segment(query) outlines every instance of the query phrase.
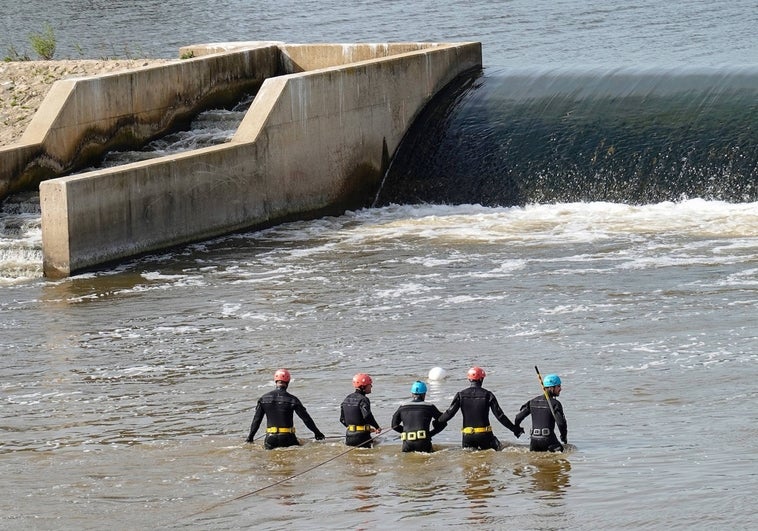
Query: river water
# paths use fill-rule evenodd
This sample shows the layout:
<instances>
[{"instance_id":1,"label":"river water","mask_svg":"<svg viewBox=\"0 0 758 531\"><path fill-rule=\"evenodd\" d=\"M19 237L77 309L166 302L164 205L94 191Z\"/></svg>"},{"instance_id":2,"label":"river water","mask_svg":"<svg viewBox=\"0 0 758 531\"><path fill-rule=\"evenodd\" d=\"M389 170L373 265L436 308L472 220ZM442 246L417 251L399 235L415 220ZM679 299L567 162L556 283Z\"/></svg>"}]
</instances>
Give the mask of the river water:
<instances>
[{"instance_id":1,"label":"river water","mask_svg":"<svg viewBox=\"0 0 758 531\"><path fill-rule=\"evenodd\" d=\"M523 529L756 528L758 516L753 493L758 487L755 399L758 376L758 204L689 197L663 202L549 202L512 206L394 204L212 240L126 262L110 269L53 282L39 277L39 228L33 198L21 197L12 206L14 264L5 263L0 288L0 527L7 529L152 529L157 527L218 529L455 528ZM339 4L335 2L102 2L92 1L3 2L2 38L16 42L45 15L54 18L62 51L82 46L88 56L101 54L100 44L172 57L178 46L195 42L257 39L290 41L481 40L488 65L550 66L754 65L758 56L753 30L758 15L751 2L679 2L675 4L565 1L536 6L525 2ZM486 384L512 419L521 404L541 392L533 369L561 374L571 447L564 455L538 455L496 423L495 432L507 447L501 452L470 452L459 449L460 415L435 440L436 454L404 455L391 432L372 450L350 450L340 443L339 406L356 371L374 376L373 410L384 427L414 382L436 365L447 369L448 379L430 382L428 399L444 410L474 363L487 369ZM272 451L244 444L256 399L272 387L271 376L278 366L294 373L290 390L301 399L328 440L314 443L303 424L295 422L304 447Z\"/></svg>"}]
</instances>

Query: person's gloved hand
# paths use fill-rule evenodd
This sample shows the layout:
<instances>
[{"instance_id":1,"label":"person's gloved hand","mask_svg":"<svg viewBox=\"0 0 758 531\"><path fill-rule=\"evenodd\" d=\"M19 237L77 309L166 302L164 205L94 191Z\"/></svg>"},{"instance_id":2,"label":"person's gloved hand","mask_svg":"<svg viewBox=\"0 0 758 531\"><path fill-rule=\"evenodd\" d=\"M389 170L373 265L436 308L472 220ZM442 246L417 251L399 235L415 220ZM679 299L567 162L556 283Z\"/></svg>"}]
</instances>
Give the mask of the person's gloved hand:
<instances>
[{"instance_id":1,"label":"person's gloved hand","mask_svg":"<svg viewBox=\"0 0 758 531\"><path fill-rule=\"evenodd\" d=\"M513 432L516 438L520 438L521 435L525 433L524 427L516 426Z\"/></svg>"},{"instance_id":2,"label":"person's gloved hand","mask_svg":"<svg viewBox=\"0 0 758 531\"><path fill-rule=\"evenodd\" d=\"M320 440L324 440L325 438L324 434L322 432L318 431L319 432L315 432L315 440L320 441Z\"/></svg>"}]
</instances>

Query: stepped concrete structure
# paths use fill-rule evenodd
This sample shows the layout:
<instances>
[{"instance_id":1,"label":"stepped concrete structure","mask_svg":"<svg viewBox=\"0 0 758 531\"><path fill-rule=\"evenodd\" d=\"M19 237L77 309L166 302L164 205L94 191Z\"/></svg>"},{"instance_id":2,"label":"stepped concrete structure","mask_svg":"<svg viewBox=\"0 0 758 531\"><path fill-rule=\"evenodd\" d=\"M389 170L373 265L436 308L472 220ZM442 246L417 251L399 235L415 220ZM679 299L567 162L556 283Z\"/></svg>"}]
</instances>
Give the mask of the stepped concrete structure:
<instances>
[{"instance_id":1,"label":"stepped concrete structure","mask_svg":"<svg viewBox=\"0 0 758 531\"><path fill-rule=\"evenodd\" d=\"M475 75L482 67L480 43L295 44L271 42L236 42L190 46L180 49L181 61L119 73L56 82L19 143L0 149L0 194L39 184L42 215L43 269L47 277L59 278L121 259L245 229L269 226L283 221L335 214L369 205L397 147L416 116L436 93L458 76ZM231 142L117 167L59 177L86 165L114 147L139 145L182 124L204 110L237 101L251 91L256 95Z\"/></svg>"}]
</instances>

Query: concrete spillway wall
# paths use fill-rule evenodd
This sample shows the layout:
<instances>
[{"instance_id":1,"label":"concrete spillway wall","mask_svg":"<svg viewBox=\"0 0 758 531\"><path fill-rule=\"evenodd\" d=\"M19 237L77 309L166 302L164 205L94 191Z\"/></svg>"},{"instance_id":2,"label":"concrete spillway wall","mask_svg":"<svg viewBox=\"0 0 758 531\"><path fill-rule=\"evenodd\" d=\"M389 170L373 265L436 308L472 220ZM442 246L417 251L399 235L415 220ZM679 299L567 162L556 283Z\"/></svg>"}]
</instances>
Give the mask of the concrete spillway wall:
<instances>
[{"instance_id":1,"label":"concrete spillway wall","mask_svg":"<svg viewBox=\"0 0 758 531\"><path fill-rule=\"evenodd\" d=\"M265 45L246 43L190 48L199 61L234 57L257 75L262 70L249 63L255 60L266 64L266 72L281 73L264 79L232 142L157 159L43 181L40 186L45 276L59 277L118 259L244 229L327 214L341 214L346 209L364 207L377 190L390 159L413 119L436 92L462 73L481 67L481 46L477 43L445 44L358 45ZM184 81L165 69L171 66L149 70L150 84L137 73L129 85L130 93L156 85L183 86ZM117 76L98 88L104 92L117 91L109 97L118 101L120 83ZM94 120L82 99L80 113ZM256 50L254 59L240 51ZM159 79L162 70L167 78Z\"/></svg>"},{"instance_id":2,"label":"concrete spillway wall","mask_svg":"<svg viewBox=\"0 0 758 531\"><path fill-rule=\"evenodd\" d=\"M277 46L268 45L158 66L135 69L127 72L62 80L53 85L18 144L0 147L0 199L10 193L35 187L43 180L70 173L90 166L109 150L140 147L152 139L165 134L181 125L203 110L221 107L239 101L244 93L251 93L258 89L265 79L280 74Z\"/></svg>"}]
</instances>

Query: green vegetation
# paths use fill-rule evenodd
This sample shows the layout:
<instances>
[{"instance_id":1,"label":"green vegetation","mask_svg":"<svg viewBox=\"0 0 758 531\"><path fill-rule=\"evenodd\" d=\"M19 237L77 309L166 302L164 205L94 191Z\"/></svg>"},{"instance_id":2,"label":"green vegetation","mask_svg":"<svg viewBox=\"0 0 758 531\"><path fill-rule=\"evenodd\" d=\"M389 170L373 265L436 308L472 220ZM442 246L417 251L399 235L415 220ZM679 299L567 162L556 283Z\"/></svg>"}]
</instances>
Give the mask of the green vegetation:
<instances>
[{"instance_id":1,"label":"green vegetation","mask_svg":"<svg viewBox=\"0 0 758 531\"><path fill-rule=\"evenodd\" d=\"M32 59L26 54L22 54L19 53L15 46L11 45L7 49L6 55L3 59L4 62L19 61L28 61Z\"/></svg>"},{"instance_id":2,"label":"green vegetation","mask_svg":"<svg viewBox=\"0 0 758 531\"><path fill-rule=\"evenodd\" d=\"M56 40L54 32L50 24L46 23L42 33L31 33L29 36L30 43L34 51L44 60L52 60L54 56L56 47Z\"/></svg>"},{"instance_id":3,"label":"green vegetation","mask_svg":"<svg viewBox=\"0 0 758 531\"><path fill-rule=\"evenodd\" d=\"M42 33L34 32L29 34L29 43L36 54L43 60L52 60L54 56L56 48L56 38L53 30L49 23L45 23ZM26 51L21 52L12 44L6 49L6 54L3 58L3 62L20 61L28 61L32 60Z\"/></svg>"},{"instance_id":4,"label":"green vegetation","mask_svg":"<svg viewBox=\"0 0 758 531\"><path fill-rule=\"evenodd\" d=\"M28 43L35 54L42 60L53 60L57 47L57 41L55 33L52 27L49 23L45 23L42 32L31 32L28 37ZM123 51L120 54L111 43L111 53L101 55L98 59L105 60L112 60L118 58L134 59L143 58L147 58L147 54L140 50L134 52L125 46ZM26 61L31 61L33 58L26 49L20 50L14 43L7 47L5 55L0 60L5 62ZM85 51L80 44L73 44L73 48L80 59L86 56ZM190 53L186 58L194 57Z\"/></svg>"}]
</instances>

